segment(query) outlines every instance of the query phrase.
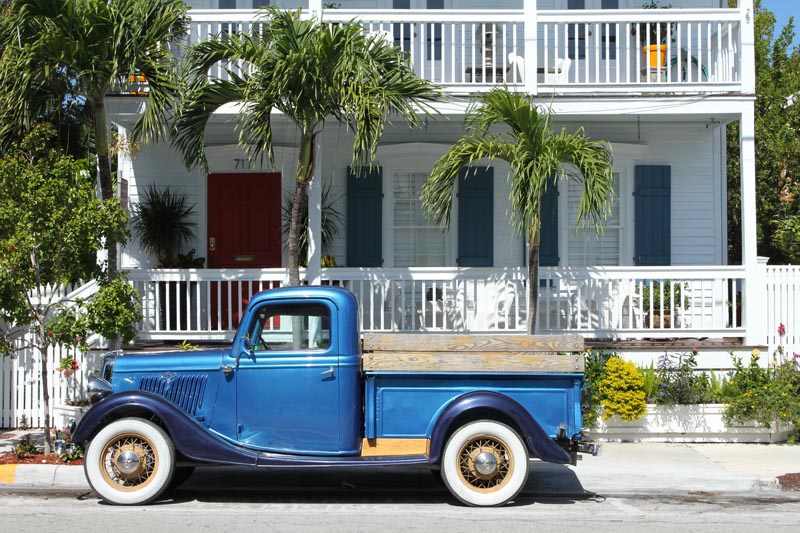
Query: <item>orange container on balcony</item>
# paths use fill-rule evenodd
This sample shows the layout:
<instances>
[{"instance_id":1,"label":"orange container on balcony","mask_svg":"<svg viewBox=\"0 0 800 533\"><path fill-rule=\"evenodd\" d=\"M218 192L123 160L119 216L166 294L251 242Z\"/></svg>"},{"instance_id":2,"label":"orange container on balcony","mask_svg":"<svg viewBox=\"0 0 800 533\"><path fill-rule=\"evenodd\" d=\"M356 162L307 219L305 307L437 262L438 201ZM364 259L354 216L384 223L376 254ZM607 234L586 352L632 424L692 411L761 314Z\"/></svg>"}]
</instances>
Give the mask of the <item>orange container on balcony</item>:
<instances>
[{"instance_id":1,"label":"orange container on balcony","mask_svg":"<svg viewBox=\"0 0 800 533\"><path fill-rule=\"evenodd\" d=\"M648 59L648 63L649 67L654 68L665 65L667 54L667 45L663 44L658 44L654 45L646 45L642 47L642 51Z\"/></svg>"}]
</instances>

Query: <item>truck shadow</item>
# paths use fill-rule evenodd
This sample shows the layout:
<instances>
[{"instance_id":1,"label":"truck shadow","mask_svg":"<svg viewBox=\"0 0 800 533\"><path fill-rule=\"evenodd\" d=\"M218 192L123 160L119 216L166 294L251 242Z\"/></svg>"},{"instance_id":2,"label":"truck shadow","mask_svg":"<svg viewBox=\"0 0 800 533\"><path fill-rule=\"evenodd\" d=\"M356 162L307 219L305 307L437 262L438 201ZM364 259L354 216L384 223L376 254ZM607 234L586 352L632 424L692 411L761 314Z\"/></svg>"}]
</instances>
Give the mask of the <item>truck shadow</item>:
<instances>
[{"instance_id":1,"label":"truck shadow","mask_svg":"<svg viewBox=\"0 0 800 533\"><path fill-rule=\"evenodd\" d=\"M339 468L280 470L257 469L245 467L203 467L196 470L186 483L164 495L156 504L167 504L192 501L225 503L234 502L267 503L294 505L327 503L372 504L460 504L450 494L437 473L425 469L381 468L365 469ZM531 463L529 478L525 488L511 505L552 504L564 504L594 498L595 494L584 489L574 472L569 467L535 461Z\"/></svg>"}]
</instances>

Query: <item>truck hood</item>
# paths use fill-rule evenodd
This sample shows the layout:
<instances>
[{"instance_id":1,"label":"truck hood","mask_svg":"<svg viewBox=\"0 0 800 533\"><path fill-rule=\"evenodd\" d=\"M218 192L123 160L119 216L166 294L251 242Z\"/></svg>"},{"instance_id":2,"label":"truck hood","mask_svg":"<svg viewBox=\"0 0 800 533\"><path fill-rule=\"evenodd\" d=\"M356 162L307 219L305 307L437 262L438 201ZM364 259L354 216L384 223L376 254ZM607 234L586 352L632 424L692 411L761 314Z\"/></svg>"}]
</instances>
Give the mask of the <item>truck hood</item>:
<instances>
[{"instance_id":1,"label":"truck hood","mask_svg":"<svg viewBox=\"0 0 800 533\"><path fill-rule=\"evenodd\" d=\"M114 375L134 373L145 373L150 374L162 372L212 372L221 369L223 357L228 354L229 349L219 349L179 351L169 351L153 353L126 353L117 357L114 363Z\"/></svg>"}]
</instances>

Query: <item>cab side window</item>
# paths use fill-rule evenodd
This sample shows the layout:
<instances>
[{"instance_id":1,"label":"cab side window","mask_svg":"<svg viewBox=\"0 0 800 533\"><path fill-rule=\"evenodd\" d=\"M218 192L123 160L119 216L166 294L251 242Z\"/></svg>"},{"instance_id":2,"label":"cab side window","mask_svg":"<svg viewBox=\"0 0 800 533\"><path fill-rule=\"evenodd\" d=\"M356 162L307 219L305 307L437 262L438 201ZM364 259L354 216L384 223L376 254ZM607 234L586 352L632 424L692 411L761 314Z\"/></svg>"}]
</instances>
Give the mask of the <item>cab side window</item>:
<instances>
[{"instance_id":1,"label":"cab side window","mask_svg":"<svg viewBox=\"0 0 800 533\"><path fill-rule=\"evenodd\" d=\"M267 305L257 311L256 318L250 334L250 341L254 350L259 352L278 351L282 352L293 351L325 350L330 346L331 338L331 327L330 312L327 306L320 304L291 304Z\"/></svg>"}]
</instances>

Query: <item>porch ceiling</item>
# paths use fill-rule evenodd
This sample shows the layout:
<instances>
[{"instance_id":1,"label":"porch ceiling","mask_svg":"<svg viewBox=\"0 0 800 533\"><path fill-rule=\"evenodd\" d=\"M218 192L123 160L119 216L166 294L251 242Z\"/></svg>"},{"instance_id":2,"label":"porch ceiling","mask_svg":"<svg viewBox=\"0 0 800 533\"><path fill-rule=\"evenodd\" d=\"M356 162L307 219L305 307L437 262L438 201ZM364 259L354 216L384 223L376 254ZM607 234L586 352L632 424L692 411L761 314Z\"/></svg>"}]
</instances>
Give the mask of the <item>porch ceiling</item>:
<instances>
[{"instance_id":1,"label":"porch ceiling","mask_svg":"<svg viewBox=\"0 0 800 533\"><path fill-rule=\"evenodd\" d=\"M679 95L598 97L588 96L554 97L542 95L538 102L541 106L551 109L555 116L555 123L576 124L633 122L648 123L693 123L704 122L715 126L738 120L744 107L752 104L752 98L745 96L698 96L684 97ZM463 117L469 102L467 96L439 104L439 117L423 120L422 128L425 132L434 134L433 143L441 133L443 139L452 140L454 134L463 133ZM111 120L129 129L141 113L145 104L144 97L122 96L107 96L107 109ZM213 116L206 131L208 145L230 144L232 123L239 110L238 106L231 106ZM419 141L419 129L413 131L400 124L388 127L383 142L389 143ZM280 116L277 112L274 119L276 142L290 142L295 145L297 132L291 124L282 125Z\"/></svg>"}]
</instances>

